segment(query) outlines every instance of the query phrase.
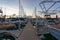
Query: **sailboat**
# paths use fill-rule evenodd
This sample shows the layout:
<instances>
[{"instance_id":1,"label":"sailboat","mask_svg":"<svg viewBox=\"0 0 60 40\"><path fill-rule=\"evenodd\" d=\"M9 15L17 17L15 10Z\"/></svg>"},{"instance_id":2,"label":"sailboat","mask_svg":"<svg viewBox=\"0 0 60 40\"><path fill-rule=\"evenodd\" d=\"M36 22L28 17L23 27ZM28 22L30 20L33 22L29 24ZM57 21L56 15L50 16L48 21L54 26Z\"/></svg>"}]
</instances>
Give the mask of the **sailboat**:
<instances>
[{"instance_id":1,"label":"sailboat","mask_svg":"<svg viewBox=\"0 0 60 40\"><path fill-rule=\"evenodd\" d=\"M1 15L0 20L0 29L9 28L15 26L15 25L10 22L6 23L5 20L6 15L2 16L4 15ZM0 13L3 14L3 12L0 8ZM1 21L2 21L2 22L1 23Z\"/></svg>"}]
</instances>

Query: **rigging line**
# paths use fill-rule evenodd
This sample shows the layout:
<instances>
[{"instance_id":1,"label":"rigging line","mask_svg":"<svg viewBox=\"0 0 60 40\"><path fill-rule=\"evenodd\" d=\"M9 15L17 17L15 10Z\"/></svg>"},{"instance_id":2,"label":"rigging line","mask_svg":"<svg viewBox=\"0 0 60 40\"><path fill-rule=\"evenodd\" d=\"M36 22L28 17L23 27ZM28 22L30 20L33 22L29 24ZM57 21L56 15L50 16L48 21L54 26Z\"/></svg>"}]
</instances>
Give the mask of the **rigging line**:
<instances>
[{"instance_id":1,"label":"rigging line","mask_svg":"<svg viewBox=\"0 0 60 40\"><path fill-rule=\"evenodd\" d=\"M53 7L56 3L55 1L46 11L46 12L50 11L48 10Z\"/></svg>"},{"instance_id":2,"label":"rigging line","mask_svg":"<svg viewBox=\"0 0 60 40\"><path fill-rule=\"evenodd\" d=\"M44 11L41 4L39 4L41 9L42 9L42 12L44 12Z\"/></svg>"},{"instance_id":3,"label":"rigging line","mask_svg":"<svg viewBox=\"0 0 60 40\"><path fill-rule=\"evenodd\" d=\"M46 8L43 2L42 6L43 5L46 12Z\"/></svg>"},{"instance_id":4,"label":"rigging line","mask_svg":"<svg viewBox=\"0 0 60 40\"><path fill-rule=\"evenodd\" d=\"M53 10L53 12L57 10L59 7L60 9L60 6L58 7L57 8Z\"/></svg>"}]
</instances>

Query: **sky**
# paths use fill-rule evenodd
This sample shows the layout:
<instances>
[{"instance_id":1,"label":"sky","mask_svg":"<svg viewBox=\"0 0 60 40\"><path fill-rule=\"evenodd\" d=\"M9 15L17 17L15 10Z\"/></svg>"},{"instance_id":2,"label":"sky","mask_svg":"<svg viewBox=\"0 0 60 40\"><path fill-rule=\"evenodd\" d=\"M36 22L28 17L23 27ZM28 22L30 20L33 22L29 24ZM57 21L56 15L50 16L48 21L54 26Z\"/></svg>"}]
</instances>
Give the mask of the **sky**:
<instances>
[{"instance_id":1,"label":"sky","mask_svg":"<svg viewBox=\"0 0 60 40\"><path fill-rule=\"evenodd\" d=\"M6 15L11 15L15 13L15 14L18 14L19 9L18 8L19 7L19 0L0 0L0 7L2 7L3 10L5 15L6 14ZM36 6L37 8L39 7L39 2L40 0L20 0L21 4L23 7L26 14L26 15L32 15L32 13L33 13L34 9ZM37 6L38 6L38 7Z\"/></svg>"},{"instance_id":2,"label":"sky","mask_svg":"<svg viewBox=\"0 0 60 40\"><path fill-rule=\"evenodd\" d=\"M43 0L21 0L23 6L26 11L27 15L30 15L28 14L33 15L34 15L34 12L36 6L37 11L41 11L41 9L39 5L39 3ZM60 6L60 3L56 3L55 6L54 6L49 10L54 10L58 7ZM45 5L46 9L47 9L54 3L50 3L46 4L45 2L46 7ZM55 15L52 15L52 17L55 17ZM57 14L59 16L60 16L58 12ZM40 14L38 13L38 15L42 15ZM57 9L60 10L60 8ZM57 0L53 0L55 1Z\"/></svg>"},{"instance_id":3,"label":"sky","mask_svg":"<svg viewBox=\"0 0 60 40\"><path fill-rule=\"evenodd\" d=\"M0 0L0 10L2 6L2 9L4 13L4 14L9 15L15 14L18 15L19 13L19 0ZM39 5L39 3L43 0L20 0L20 5L22 5L24 9L24 11L26 14L27 15L34 15L35 6L37 9L37 11L40 11L41 9ZM46 8L49 8L47 7L51 5L49 5L48 4ZM51 8L54 9L56 7ZM56 6L57 6L57 5L56 4Z\"/></svg>"},{"instance_id":4,"label":"sky","mask_svg":"<svg viewBox=\"0 0 60 40\"><path fill-rule=\"evenodd\" d=\"M0 10L2 8L4 16L5 14L8 15L17 14L18 13L18 9L19 5L18 7L18 1L16 0L0 0Z\"/></svg>"},{"instance_id":5,"label":"sky","mask_svg":"<svg viewBox=\"0 0 60 40\"><path fill-rule=\"evenodd\" d=\"M35 6L38 10L40 7L39 8L39 4L41 0L21 0L23 6L28 16L29 15L33 15L35 8Z\"/></svg>"}]
</instances>

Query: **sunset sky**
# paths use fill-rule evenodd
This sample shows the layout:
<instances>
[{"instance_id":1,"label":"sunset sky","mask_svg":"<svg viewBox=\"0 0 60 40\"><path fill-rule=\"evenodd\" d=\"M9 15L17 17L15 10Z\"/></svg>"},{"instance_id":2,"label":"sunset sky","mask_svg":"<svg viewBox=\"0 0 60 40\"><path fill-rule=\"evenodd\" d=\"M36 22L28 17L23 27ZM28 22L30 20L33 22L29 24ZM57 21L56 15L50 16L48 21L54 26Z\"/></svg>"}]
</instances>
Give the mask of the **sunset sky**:
<instances>
[{"instance_id":1,"label":"sunset sky","mask_svg":"<svg viewBox=\"0 0 60 40\"><path fill-rule=\"evenodd\" d=\"M2 6L2 10L4 11L4 14L8 15L17 14L18 16L19 10L19 0L0 0L0 10ZM41 0L20 0L21 4L23 7L26 14L27 15L32 15L33 14L34 16L34 8L36 7L38 12L39 11L41 10L41 9L39 5L39 2L40 4ZM54 9L56 7L51 8ZM48 4L48 6L49 6L49 5ZM56 4L56 6L57 6L57 5ZM48 7L47 6L47 8L48 8Z\"/></svg>"}]
</instances>

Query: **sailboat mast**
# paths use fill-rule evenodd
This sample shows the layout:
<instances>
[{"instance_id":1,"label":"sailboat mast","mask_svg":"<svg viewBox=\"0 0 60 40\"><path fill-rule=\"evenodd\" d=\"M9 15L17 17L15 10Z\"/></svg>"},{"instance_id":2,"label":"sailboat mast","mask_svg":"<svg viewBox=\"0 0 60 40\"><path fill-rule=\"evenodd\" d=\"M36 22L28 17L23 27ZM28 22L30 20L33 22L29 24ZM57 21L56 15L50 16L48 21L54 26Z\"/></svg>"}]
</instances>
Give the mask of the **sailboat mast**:
<instances>
[{"instance_id":1,"label":"sailboat mast","mask_svg":"<svg viewBox=\"0 0 60 40\"><path fill-rule=\"evenodd\" d=\"M19 19L20 17L20 0L19 1Z\"/></svg>"}]
</instances>

